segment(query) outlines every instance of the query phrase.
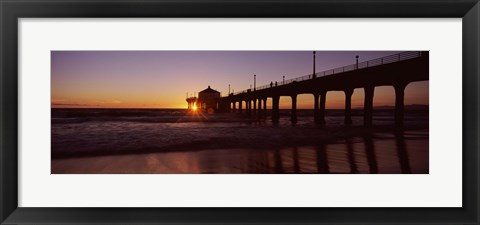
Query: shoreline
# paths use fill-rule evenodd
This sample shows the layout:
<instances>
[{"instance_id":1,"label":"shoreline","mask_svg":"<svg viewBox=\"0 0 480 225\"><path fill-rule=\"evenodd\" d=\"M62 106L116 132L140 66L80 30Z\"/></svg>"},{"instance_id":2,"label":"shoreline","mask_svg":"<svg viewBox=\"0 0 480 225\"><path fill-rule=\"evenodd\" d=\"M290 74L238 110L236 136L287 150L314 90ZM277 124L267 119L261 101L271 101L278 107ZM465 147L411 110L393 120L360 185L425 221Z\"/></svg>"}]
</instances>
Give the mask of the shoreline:
<instances>
[{"instance_id":1,"label":"shoreline","mask_svg":"<svg viewBox=\"0 0 480 225\"><path fill-rule=\"evenodd\" d=\"M250 149L267 149L289 147L295 147L321 145L340 143L348 139L363 138L371 138L376 140L387 139L393 139L397 135L403 135L403 132L418 131L425 131L428 135L428 125L405 125L401 127L393 125L375 125L371 127L357 126L285 126L281 127L274 125L269 126L264 126L240 128L236 131L242 134L237 136L226 134L220 137L211 137L205 140L200 140L183 143L160 146L129 147L121 149L102 148L82 151L55 151L52 145L51 160L62 159L123 155L135 155L157 153L182 152L194 152L206 150L225 149L237 149L241 148ZM269 135L261 137L254 135L258 129ZM379 134L391 134L393 137L386 137ZM428 136L424 139L428 140Z\"/></svg>"},{"instance_id":2,"label":"shoreline","mask_svg":"<svg viewBox=\"0 0 480 225\"><path fill-rule=\"evenodd\" d=\"M389 132L376 132L358 138L354 135L351 139L346 139L318 145L290 146L275 147L262 149L240 148L222 148L198 150L155 152L136 154L121 154L55 159L51 160L51 174L58 174L378 174L429 174L428 130L413 130L393 134Z\"/></svg>"}]
</instances>

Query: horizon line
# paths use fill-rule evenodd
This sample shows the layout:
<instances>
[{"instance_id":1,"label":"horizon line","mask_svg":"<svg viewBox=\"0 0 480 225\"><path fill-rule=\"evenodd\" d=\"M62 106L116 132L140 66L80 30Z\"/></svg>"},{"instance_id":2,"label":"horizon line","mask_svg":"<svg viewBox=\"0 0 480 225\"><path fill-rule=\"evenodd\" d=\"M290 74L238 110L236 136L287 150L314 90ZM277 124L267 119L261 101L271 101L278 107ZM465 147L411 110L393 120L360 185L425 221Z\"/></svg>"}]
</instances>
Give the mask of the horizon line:
<instances>
[{"instance_id":1,"label":"horizon line","mask_svg":"<svg viewBox=\"0 0 480 225\"><path fill-rule=\"evenodd\" d=\"M130 107L84 107L51 107L51 109L182 109L189 110L186 108L160 108L150 108ZM403 106L405 107L414 106L429 106L429 104L412 104L408 105ZM395 105L382 105L378 106L374 106L373 108L387 107L395 107ZM297 110L313 110L313 108L297 108ZM345 109L343 108L326 108L327 110L330 109ZM363 109L362 107L358 107L356 108L351 108L354 109ZM280 108L283 109L292 109L290 108ZM272 109L268 109L266 110L270 110Z\"/></svg>"}]
</instances>

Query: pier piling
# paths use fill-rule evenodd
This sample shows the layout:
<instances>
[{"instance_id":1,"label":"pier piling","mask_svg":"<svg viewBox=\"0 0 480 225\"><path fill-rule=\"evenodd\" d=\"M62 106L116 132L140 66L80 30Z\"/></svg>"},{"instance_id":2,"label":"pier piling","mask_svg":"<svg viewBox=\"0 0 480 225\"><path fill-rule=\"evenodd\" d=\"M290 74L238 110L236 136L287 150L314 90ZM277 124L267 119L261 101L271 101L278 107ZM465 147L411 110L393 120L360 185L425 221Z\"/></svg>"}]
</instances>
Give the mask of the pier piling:
<instances>
[{"instance_id":1,"label":"pier piling","mask_svg":"<svg viewBox=\"0 0 480 225\"><path fill-rule=\"evenodd\" d=\"M395 102L395 124L398 125L403 125L404 117L404 92L406 85L407 84L398 84L394 86L396 99Z\"/></svg>"},{"instance_id":2,"label":"pier piling","mask_svg":"<svg viewBox=\"0 0 480 225\"><path fill-rule=\"evenodd\" d=\"M375 87L373 86L368 86L364 88L364 93L365 97L364 102L364 126L370 126L372 125L373 107L373 103L374 91Z\"/></svg>"},{"instance_id":3,"label":"pier piling","mask_svg":"<svg viewBox=\"0 0 480 225\"><path fill-rule=\"evenodd\" d=\"M262 108L261 104L262 106L261 102L262 104L262 99L259 98L258 101L257 115L257 119L261 119L262 117L262 113L261 106Z\"/></svg>"},{"instance_id":4,"label":"pier piling","mask_svg":"<svg viewBox=\"0 0 480 225\"><path fill-rule=\"evenodd\" d=\"M267 118L267 98L264 98L263 101L263 117L266 118Z\"/></svg>"},{"instance_id":5,"label":"pier piling","mask_svg":"<svg viewBox=\"0 0 480 225\"><path fill-rule=\"evenodd\" d=\"M272 99L272 122L276 124L278 124L279 120L279 100L280 96L274 96Z\"/></svg>"},{"instance_id":6,"label":"pier piling","mask_svg":"<svg viewBox=\"0 0 480 225\"><path fill-rule=\"evenodd\" d=\"M318 117L319 124L324 125L325 123L325 119L326 101L326 97L327 93L328 92L324 91L320 94L320 102L319 119Z\"/></svg>"},{"instance_id":7,"label":"pier piling","mask_svg":"<svg viewBox=\"0 0 480 225\"><path fill-rule=\"evenodd\" d=\"M314 96L314 121L316 124L320 124L319 106L319 93L315 93L313 94Z\"/></svg>"},{"instance_id":8,"label":"pier piling","mask_svg":"<svg viewBox=\"0 0 480 225\"><path fill-rule=\"evenodd\" d=\"M345 119L344 123L347 125L348 125L352 124L351 113L351 98L353 93L353 89L346 89L345 91L344 89L345 95Z\"/></svg>"},{"instance_id":9,"label":"pier piling","mask_svg":"<svg viewBox=\"0 0 480 225\"><path fill-rule=\"evenodd\" d=\"M297 102L297 95L292 95L291 97L292 101L291 114L291 121L293 124L297 123L297 112L296 108Z\"/></svg>"}]
</instances>

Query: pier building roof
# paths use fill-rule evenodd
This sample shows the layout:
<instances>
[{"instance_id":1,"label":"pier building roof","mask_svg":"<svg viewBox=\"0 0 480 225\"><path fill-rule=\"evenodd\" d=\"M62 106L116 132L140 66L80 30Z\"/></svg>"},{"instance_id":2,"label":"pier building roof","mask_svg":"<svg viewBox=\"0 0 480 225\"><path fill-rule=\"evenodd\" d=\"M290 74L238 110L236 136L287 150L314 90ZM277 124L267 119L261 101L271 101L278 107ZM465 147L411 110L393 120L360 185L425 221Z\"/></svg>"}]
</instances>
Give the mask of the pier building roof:
<instances>
[{"instance_id":1,"label":"pier building roof","mask_svg":"<svg viewBox=\"0 0 480 225\"><path fill-rule=\"evenodd\" d=\"M221 93L215 90L210 88L212 87L208 86L208 88L201 91L198 93Z\"/></svg>"}]
</instances>

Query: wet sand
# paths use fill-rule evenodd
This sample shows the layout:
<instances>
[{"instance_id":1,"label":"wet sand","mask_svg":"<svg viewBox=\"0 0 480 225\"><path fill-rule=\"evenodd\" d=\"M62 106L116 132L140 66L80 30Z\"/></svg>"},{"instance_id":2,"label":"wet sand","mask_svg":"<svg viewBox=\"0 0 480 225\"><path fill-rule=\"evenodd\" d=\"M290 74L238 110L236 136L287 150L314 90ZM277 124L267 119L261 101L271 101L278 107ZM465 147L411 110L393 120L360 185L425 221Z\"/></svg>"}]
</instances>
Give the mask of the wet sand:
<instances>
[{"instance_id":1,"label":"wet sand","mask_svg":"<svg viewBox=\"0 0 480 225\"><path fill-rule=\"evenodd\" d=\"M373 117L374 127L363 127L363 115L361 110L352 110L353 125L344 125L344 112L340 110L327 110L326 125L315 125L311 110L299 110L297 124L290 123L290 110L282 110L279 124L273 124L270 119L256 120L236 113L216 114L188 113L184 110L176 109L64 109L52 111L52 129L51 174L183 174L216 173L230 174L245 173L253 174L290 173L419 173L424 174L429 172L428 119L428 110L406 111L405 123L402 127L395 126L393 110L377 110Z\"/></svg>"},{"instance_id":2,"label":"wet sand","mask_svg":"<svg viewBox=\"0 0 480 225\"><path fill-rule=\"evenodd\" d=\"M187 174L214 173L233 174L242 173L257 174L286 173L332 173L336 174L363 173L373 173L390 174L405 173L424 174L429 172L428 129L413 129L405 131L386 129L378 129L370 131L359 130L359 135L355 132L346 134L342 131L340 136L328 141L313 141L302 144L289 140L283 140L291 144L287 146L280 144L267 148L223 148L219 145L216 149L213 142L206 148L194 151L145 152L141 154L114 154L102 156L61 157L52 159L50 171L54 174ZM332 136L332 132L328 132Z\"/></svg>"}]
</instances>

